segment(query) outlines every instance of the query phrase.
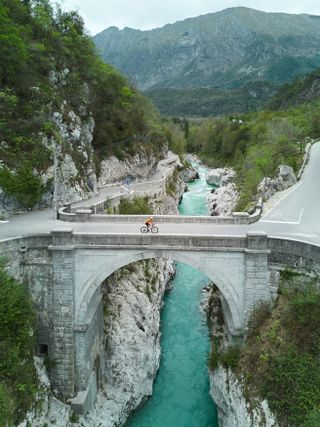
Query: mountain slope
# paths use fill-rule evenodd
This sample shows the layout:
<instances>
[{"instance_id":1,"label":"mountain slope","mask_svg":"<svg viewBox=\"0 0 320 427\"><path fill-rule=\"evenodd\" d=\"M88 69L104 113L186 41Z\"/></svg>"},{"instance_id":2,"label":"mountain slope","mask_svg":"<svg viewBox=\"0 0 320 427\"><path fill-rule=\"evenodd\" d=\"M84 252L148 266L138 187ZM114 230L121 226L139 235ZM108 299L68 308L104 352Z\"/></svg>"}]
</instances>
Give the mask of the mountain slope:
<instances>
[{"instance_id":1,"label":"mountain slope","mask_svg":"<svg viewBox=\"0 0 320 427\"><path fill-rule=\"evenodd\" d=\"M297 79L291 84L286 84L282 86L276 94L272 98L267 101L266 107L273 110L283 110L300 104L312 102L320 98L320 69L317 69L307 76L303 78Z\"/></svg>"},{"instance_id":2,"label":"mountain slope","mask_svg":"<svg viewBox=\"0 0 320 427\"><path fill-rule=\"evenodd\" d=\"M143 90L165 88L181 89L186 90L204 87L223 89L231 89L238 88L247 83L258 81L262 82L266 81L277 85L290 81L299 75L305 74L320 66L320 17L314 16L267 13L241 7L227 9L220 12L192 18L149 31L143 31L127 28L120 30L114 26L96 35L94 41L103 59L113 65L127 75L133 83Z\"/></svg>"}]
</instances>

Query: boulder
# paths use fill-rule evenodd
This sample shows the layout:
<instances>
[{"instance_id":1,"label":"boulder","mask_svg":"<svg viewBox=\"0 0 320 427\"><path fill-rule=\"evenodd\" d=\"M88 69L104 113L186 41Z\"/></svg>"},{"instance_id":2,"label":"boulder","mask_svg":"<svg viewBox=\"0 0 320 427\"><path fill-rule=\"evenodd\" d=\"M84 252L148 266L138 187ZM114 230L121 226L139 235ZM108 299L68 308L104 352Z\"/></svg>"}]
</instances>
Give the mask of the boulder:
<instances>
[{"instance_id":1,"label":"boulder","mask_svg":"<svg viewBox=\"0 0 320 427\"><path fill-rule=\"evenodd\" d=\"M293 170L292 167L291 167L287 165L280 165L278 169L278 177L282 179L283 183L288 187L293 185L295 184L297 180Z\"/></svg>"},{"instance_id":2,"label":"boulder","mask_svg":"<svg viewBox=\"0 0 320 427\"><path fill-rule=\"evenodd\" d=\"M268 177L264 177L258 186L258 191L259 195L263 196L264 200L268 200L277 192L283 191L292 186L297 182L297 180L293 170L290 166L286 165L279 165L276 178L272 179Z\"/></svg>"},{"instance_id":3,"label":"boulder","mask_svg":"<svg viewBox=\"0 0 320 427\"><path fill-rule=\"evenodd\" d=\"M222 181L222 175L220 171L222 170L218 169L212 169L214 170L209 170L206 175L206 182L210 185L220 186Z\"/></svg>"},{"instance_id":4,"label":"boulder","mask_svg":"<svg viewBox=\"0 0 320 427\"><path fill-rule=\"evenodd\" d=\"M211 215L216 216L220 215L223 216L229 216L234 210L236 206L238 198L238 193L236 187L234 183L228 183L216 189L215 193L210 193L207 197Z\"/></svg>"},{"instance_id":5,"label":"boulder","mask_svg":"<svg viewBox=\"0 0 320 427\"><path fill-rule=\"evenodd\" d=\"M235 174L234 170L229 168L217 168L215 169L211 169L207 172L206 177L206 182L210 185L220 186L233 181Z\"/></svg>"},{"instance_id":6,"label":"boulder","mask_svg":"<svg viewBox=\"0 0 320 427\"><path fill-rule=\"evenodd\" d=\"M187 183L192 182L196 179L199 179L199 174L197 170L191 166L187 168L182 170L180 173L180 178L181 178L183 182Z\"/></svg>"}]
</instances>

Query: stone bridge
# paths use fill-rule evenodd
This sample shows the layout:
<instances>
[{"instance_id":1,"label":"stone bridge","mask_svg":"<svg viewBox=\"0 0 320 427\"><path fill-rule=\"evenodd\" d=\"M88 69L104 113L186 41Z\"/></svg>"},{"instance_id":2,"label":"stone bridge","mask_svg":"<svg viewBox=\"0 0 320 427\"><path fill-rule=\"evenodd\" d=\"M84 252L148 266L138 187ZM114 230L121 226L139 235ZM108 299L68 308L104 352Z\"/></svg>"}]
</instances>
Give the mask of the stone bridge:
<instances>
[{"instance_id":1,"label":"stone bridge","mask_svg":"<svg viewBox=\"0 0 320 427\"><path fill-rule=\"evenodd\" d=\"M13 274L28 284L39 313L37 343L38 353L46 355L54 362L51 377L52 384L56 393L64 398L72 398L74 409L81 412L91 407L95 399L100 368L100 356L103 346L103 314L101 285L106 278L123 266L142 259L155 258L173 259L190 265L201 271L216 284L221 292L225 320L231 335L238 340L244 333L247 319L255 305L262 301L270 301L272 292L270 273L273 268L287 266L305 270L319 272L320 253L319 246L287 239L269 238L264 232L248 232L241 236L152 235L83 233L64 227L45 234L11 239L0 242L0 254L7 256Z\"/></svg>"}]
</instances>

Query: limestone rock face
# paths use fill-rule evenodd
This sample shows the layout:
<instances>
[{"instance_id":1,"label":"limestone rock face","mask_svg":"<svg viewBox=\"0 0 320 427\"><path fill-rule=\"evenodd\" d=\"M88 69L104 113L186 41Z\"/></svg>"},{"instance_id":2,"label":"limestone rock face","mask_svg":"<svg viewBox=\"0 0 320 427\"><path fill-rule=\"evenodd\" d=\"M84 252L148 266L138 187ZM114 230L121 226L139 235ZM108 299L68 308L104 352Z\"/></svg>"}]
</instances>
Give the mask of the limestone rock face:
<instances>
[{"instance_id":1,"label":"limestone rock face","mask_svg":"<svg viewBox=\"0 0 320 427\"><path fill-rule=\"evenodd\" d=\"M152 200L150 204L152 208L152 212L155 214L164 215L178 215L179 213L178 208L179 202L186 188L185 183L178 178L175 182L175 189L174 193L167 194L160 196L156 199Z\"/></svg>"},{"instance_id":2,"label":"limestone rock face","mask_svg":"<svg viewBox=\"0 0 320 427\"><path fill-rule=\"evenodd\" d=\"M99 181L97 186L102 187L111 183L119 182L123 182L126 177L130 177L130 179L138 181L147 179L149 175L153 172L157 165L160 156L165 157L165 152L158 153L157 158L154 154L150 154L142 150L141 152L129 157L122 161L114 156L111 156L101 162Z\"/></svg>"},{"instance_id":3,"label":"limestone rock face","mask_svg":"<svg viewBox=\"0 0 320 427\"><path fill-rule=\"evenodd\" d=\"M199 179L199 175L196 169L191 166L187 168L182 170L179 175L183 182L187 183L192 182L196 179Z\"/></svg>"},{"instance_id":4,"label":"limestone rock face","mask_svg":"<svg viewBox=\"0 0 320 427\"><path fill-rule=\"evenodd\" d=\"M18 212L21 208L19 204L13 199L7 196L5 192L0 188L0 220L9 217L11 212Z\"/></svg>"},{"instance_id":5,"label":"limestone rock face","mask_svg":"<svg viewBox=\"0 0 320 427\"><path fill-rule=\"evenodd\" d=\"M226 370L220 366L213 372L215 373L210 372L210 393L218 408L219 427L256 427L262 425L265 427L279 427L274 416L269 409L267 401L255 402L255 406L254 409L250 408L244 397L242 387L238 380L230 370Z\"/></svg>"},{"instance_id":6,"label":"limestone rock face","mask_svg":"<svg viewBox=\"0 0 320 427\"><path fill-rule=\"evenodd\" d=\"M212 190L212 192L208 194L207 198L210 211L212 216L218 216L216 215L226 216L230 215L234 210L236 206L238 198L238 193L235 184L231 181L235 178L235 173L232 169L228 168L219 168L208 171L206 177L207 183L214 185L218 185L218 188Z\"/></svg>"},{"instance_id":7,"label":"limestone rock face","mask_svg":"<svg viewBox=\"0 0 320 427\"><path fill-rule=\"evenodd\" d=\"M219 427L255 427L259 426L270 427L279 427L274 416L271 412L266 401L261 401L257 400L251 401L251 405L246 401L243 388L241 383L229 368L228 370L220 365L212 371L209 367L210 393L217 407L219 422ZM203 295L203 301L202 305L206 313L211 339L215 342L219 342L219 347L223 349L228 347L233 341L225 326L222 311L220 292L218 288L213 284L209 284L205 289Z\"/></svg>"},{"instance_id":8,"label":"limestone rock face","mask_svg":"<svg viewBox=\"0 0 320 427\"><path fill-rule=\"evenodd\" d=\"M56 155L56 185L58 206L90 197L97 192L97 181L92 143L95 122L88 108L89 98L89 87L84 83L81 89L83 104L76 109L64 99L57 108L48 111L48 122L54 125L54 136L46 137L43 133L39 133L43 147L51 151L48 168L44 171L33 170L40 178L46 189L38 205L33 207L37 209L51 206L53 202L54 182L54 151ZM0 188L0 217L6 217L25 209L16 202L4 194ZM66 84L66 79L69 73L68 68L60 72L51 72L50 79L57 92Z\"/></svg>"},{"instance_id":9,"label":"limestone rock face","mask_svg":"<svg viewBox=\"0 0 320 427\"><path fill-rule=\"evenodd\" d=\"M83 117L70 110L66 117L65 111L66 107L63 103L60 112L53 112L53 119L64 142L64 146L56 145L57 155L57 197L59 205L77 201L87 198L95 194L97 190L97 181L93 156L93 149L92 144L94 126L95 124L93 119L90 115ZM52 166L48 171L46 179L53 178L54 171Z\"/></svg>"},{"instance_id":10,"label":"limestone rock face","mask_svg":"<svg viewBox=\"0 0 320 427\"><path fill-rule=\"evenodd\" d=\"M291 167L287 165L279 165L276 178L272 179L266 176L261 182L258 187L258 193L264 197L264 200L268 200L271 197L277 192L285 190L290 187L294 185L297 181L296 177Z\"/></svg>"},{"instance_id":11,"label":"limestone rock face","mask_svg":"<svg viewBox=\"0 0 320 427\"><path fill-rule=\"evenodd\" d=\"M54 397L52 393L49 379L43 362L43 358L35 357L35 367L38 375L40 391L38 393L38 397L41 402L41 410L33 410L28 413L26 419L21 422L17 427L26 427L30 426L35 427L41 427L45 426L50 427L66 427L70 425L69 421L71 414L71 407L65 404Z\"/></svg>"},{"instance_id":12,"label":"limestone rock face","mask_svg":"<svg viewBox=\"0 0 320 427\"><path fill-rule=\"evenodd\" d=\"M208 171L206 175L206 182L211 185L220 186L222 177L221 169L213 169L209 171Z\"/></svg>"},{"instance_id":13,"label":"limestone rock face","mask_svg":"<svg viewBox=\"0 0 320 427\"><path fill-rule=\"evenodd\" d=\"M131 411L141 404L146 398L152 394L153 381L156 375L160 360L160 337L159 328L163 294L167 283L167 276L164 262L159 263L155 260L148 260L126 267L124 271L120 271L107 280L105 287L105 326L106 342L104 382L105 386L104 394L107 398L103 410L105 422L104 427L122 425Z\"/></svg>"}]
</instances>

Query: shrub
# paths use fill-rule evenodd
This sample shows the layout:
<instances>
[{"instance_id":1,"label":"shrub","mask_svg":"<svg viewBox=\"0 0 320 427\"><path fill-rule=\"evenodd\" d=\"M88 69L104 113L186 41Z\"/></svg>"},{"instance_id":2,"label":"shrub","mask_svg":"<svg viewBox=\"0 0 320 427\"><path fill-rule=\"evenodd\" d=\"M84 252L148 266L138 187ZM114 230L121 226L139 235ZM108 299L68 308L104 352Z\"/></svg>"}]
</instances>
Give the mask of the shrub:
<instances>
[{"instance_id":1,"label":"shrub","mask_svg":"<svg viewBox=\"0 0 320 427\"><path fill-rule=\"evenodd\" d=\"M219 357L218 352L214 349L212 349L209 356L209 361L208 363L209 367L213 372L219 365Z\"/></svg>"},{"instance_id":2,"label":"shrub","mask_svg":"<svg viewBox=\"0 0 320 427\"><path fill-rule=\"evenodd\" d=\"M118 213L122 215L150 215L152 212L149 206L149 201L148 197L136 197L131 201L127 199L121 199L118 209Z\"/></svg>"},{"instance_id":3,"label":"shrub","mask_svg":"<svg viewBox=\"0 0 320 427\"><path fill-rule=\"evenodd\" d=\"M210 354L209 361L209 366L212 371L217 368L219 364L225 368L229 368L233 370L237 367L240 357L241 351L241 347L237 345L234 345L222 350L217 350L217 348L213 348Z\"/></svg>"},{"instance_id":4,"label":"shrub","mask_svg":"<svg viewBox=\"0 0 320 427\"><path fill-rule=\"evenodd\" d=\"M290 288L285 291L285 295L288 300L288 306L285 312L284 323L293 340L300 349L311 353L317 356L320 350L320 332L318 326L320 322L320 292L316 284L311 283L307 286L302 287L302 286Z\"/></svg>"},{"instance_id":5,"label":"shrub","mask_svg":"<svg viewBox=\"0 0 320 427\"><path fill-rule=\"evenodd\" d=\"M25 165L25 166L18 169L16 173L11 173L7 168L0 169L0 186L7 194L11 196L19 202L23 207L28 208L32 208L35 204L39 202L43 193L45 188L41 182L40 177L34 175L32 169L29 165Z\"/></svg>"},{"instance_id":6,"label":"shrub","mask_svg":"<svg viewBox=\"0 0 320 427\"><path fill-rule=\"evenodd\" d=\"M262 389L263 397L268 399L270 408L282 421L286 425L300 427L302 423L306 421L306 415L312 412L315 407L319 407L320 401L319 395L320 383L320 363L307 353L302 353L293 346L289 346L284 349L275 357L271 359L267 377Z\"/></svg>"},{"instance_id":7,"label":"shrub","mask_svg":"<svg viewBox=\"0 0 320 427\"><path fill-rule=\"evenodd\" d=\"M235 369L237 366L239 361L240 355L241 350L239 346L235 345L236 346L231 346L229 347L224 351L220 353L219 357L221 365L226 368Z\"/></svg>"},{"instance_id":8,"label":"shrub","mask_svg":"<svg viewBox=\"0 0 320 427\"><path fill-rule=\"evenodd\" d=\"M255 397L267 399L271 410L275 414L280 425L295 427L318 427L320 400L319 392L320 386L320 364L319 360L320 346L320 332L318 327L320 319L320 291L318 285L311 279L286 271L282 275L281 287L276 305L271 312L269 306L263 305L257 308L251 317L248 338L241 352L241 357L236 372L244 381L245 394L249 402Z\"/></svg>"},{"instance_id":9,"label":"shrub","mask_svg":"<svg viewBox=\"0 0 320 427\"><path fill-rule=\"evenodd\" d=\"M176 169L171 177L166 181L166 193L171 196L174 196L176 193L176 185L178 177L178 172Z\"/></svg>"},{"instance_id":10,"label":"shrub","mask_svg":"<svg viewBox=\"0 0 320 427\"><path fill-rule=\"evenodd\" d=\"M4 382L0 382L0 425L13 425L14 421L15 407L15 403L10 391Z\"/></svg>"},{"instance_id":11,"label":"shrub","mask_svg":"<svg viewBox=\"0 0 320 427\"><path fill-rule=\"evenodd\" d=\"M315 427L320 426L320 406L317 406L309 412L306 416L306 418L302 424L301 427Z\"/></svg>"},{"instance_id":12,"label":"shrub","mask_svg":"<svg viewBox=\"0 0 320 427\"><path fill-rule=\"evenodd\" d=\"M255 308L250 317L248 324L248 329L247 336L250 337L254 335L262 326L271 315L271 304L267 302L262 302Z\"/></svg>"},{"instance_id":13,"label":"shrub","mask_svg":"<svg viewBox=\"0 0 320 427\"><path fill-rule=\"evenodd\" d=\"M33 331L35 319L35 314L30 297L25 287L7 274L2 263L0 267L0 380L0 404L6 407L5 411L0 413L3 419L0 418L0 425L12 425L11 420L13 417L15 423L21 419L32 403L34 395L37 389L37 383L33 359L34 334Z\"/></svg>"}]
</instances>

